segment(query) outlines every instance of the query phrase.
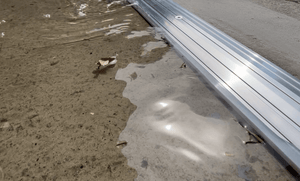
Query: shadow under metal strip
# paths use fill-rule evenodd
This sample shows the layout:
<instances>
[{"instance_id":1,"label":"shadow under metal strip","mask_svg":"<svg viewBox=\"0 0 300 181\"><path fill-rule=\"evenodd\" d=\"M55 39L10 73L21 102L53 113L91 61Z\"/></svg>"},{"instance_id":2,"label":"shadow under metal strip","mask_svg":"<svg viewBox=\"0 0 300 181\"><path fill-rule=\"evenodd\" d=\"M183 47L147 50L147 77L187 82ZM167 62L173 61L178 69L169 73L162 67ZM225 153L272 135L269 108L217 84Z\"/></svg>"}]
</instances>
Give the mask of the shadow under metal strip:
<instances>
[{"instance_id":1,"label":"shadow under metal strip","mask_svg":"<svg viewBox=\"0 0 300 181\"><path fill-rule=\"evenodd\" d=\"M267 142L284 158L300 173L300 85L299 81L283 70L226 35L205 22L173 2L167 0L163 1L159 0L128 0L137 5L133 6L152 24L161 28L162 32L179 53L184 56L191 66L201 74L222 97L258 132L262 135Z\"/></svg>"}]
</instances>

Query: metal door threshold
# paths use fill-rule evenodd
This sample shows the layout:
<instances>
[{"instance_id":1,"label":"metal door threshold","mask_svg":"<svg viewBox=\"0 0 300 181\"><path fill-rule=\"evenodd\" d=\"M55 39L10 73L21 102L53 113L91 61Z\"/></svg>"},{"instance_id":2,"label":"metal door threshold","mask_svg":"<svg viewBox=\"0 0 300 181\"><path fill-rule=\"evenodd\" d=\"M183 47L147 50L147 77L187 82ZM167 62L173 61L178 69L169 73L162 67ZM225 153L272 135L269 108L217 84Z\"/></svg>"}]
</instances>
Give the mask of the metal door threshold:
<instances>
[{"instance_id":1,"label":"metal door threshold","mask_svg":"<svg viewBox=\"0 0 300 181\"><path fill-rule=\"evenodd\" d=\"M250 127L254 128L266 141L274 149L300 174L300 81L285 71L251 50L215 28L172 1L168 0L129 0L130 3L135 3L134 8L138 10L149 22L161 29L164 35L180 54L184 56L189 65L199 72L214 89L224 99L246 120Z\"/></svg>"}]
</instances>

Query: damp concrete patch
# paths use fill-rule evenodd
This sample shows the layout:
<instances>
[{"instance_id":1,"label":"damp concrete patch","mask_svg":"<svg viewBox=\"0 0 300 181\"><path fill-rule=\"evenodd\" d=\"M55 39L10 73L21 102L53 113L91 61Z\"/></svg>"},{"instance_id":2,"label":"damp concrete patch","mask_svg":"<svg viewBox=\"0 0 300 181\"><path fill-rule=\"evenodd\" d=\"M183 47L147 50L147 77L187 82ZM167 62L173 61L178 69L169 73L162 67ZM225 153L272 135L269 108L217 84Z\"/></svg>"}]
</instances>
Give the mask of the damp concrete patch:
<instances>
[{"instance_id":1,"label":"damp concrete patch","mask_svg":"<svg viewBox=\"0 0 300 181\"><path fill-rule=\"evenodd\" d=\"M129 98L131 102L137 106L137 108L130 117L126 127L119 136L119 140L125 140L128 144L122 149L122 153L128 158L128 165L137 170L138 176L136 180L173 180L240 180L244 179L253 180L273 180L280 179L291 180L290 176L276 160L265 149L261 144L244 145L243 141L248 139L247 133L239 124L234 121L234 117L220 101L207 89L203 83L199 81L198 76L188 68L180 68L182 61L172 49L160 60L154 63L143 65L130 63L125 69L119 69L116 75L116 79L126 81L127 85L122 96ZM256 161L250 158L255 158Z\"/></svg>"},{"instance_id":2,"label":"damp concrete patch","mask_svg":"<svg viewBox=\"0 0 300 181\"><path fill-rule=\"evenodd\" d=\"M158 42L149 42L145 44L142 46L144 50L141 55L141 56L145 56L146 55L153 50L157 48L162 48L167 47L167 44L165 42L161 41L156 41Z\"/></svg>"},{"instance_id":3,"label":"damp concrete patch","mask_svg":"<svg viewBox=\"0 0 300 181\"><path fill-rule=\"evenodd\" d=\"M0 18L0 58L1 62L0 73L0 98L1 102L0 111L0 129L1 145L0 180L76 180L133 181L137 176L137 172L127 165L127 158L121 153L121 149L127 145L126 140L118 140L119 135L124 128L130 115L137 107L121 95L127 83L114 80L117 69L126 67L130 62L143 64L156 61L161 58L168 48L161 48L150 53L147 57L141 58L142 45L155 40L152 36L145 36L129 39L125 37L133 30L138 31L147 30L149 24L131 7L124 8L120 5L112 5L116 12L104 13L107 9L107 1L82 1L76 0L71 3L67 1L40 1L32 2L11 0L1 4ZM128 75L134 82L140 77L133 72ZM139 164L147 168L147 158L140 160ZM79 10L87 15L80 18ZM134 23L122 21L130 18ZM49 13L50 17L42 17Z\"/></svg>"},{"instance_id":4,"label":"damp concrete patch","mask_svg":"<svg viewBox=\"0 0 300 181\"><path fill-rule=\"evenodd\" d=\"M151 35L151 32L146 30L142 31L132 31L130 35L127 36L128 40L129 39L137 37L147 36Z\"/></svg>"},{"instance_id":5,"label":"damp concrete patch","mask_svg":"<svg viewBox=\"0 0 300 181\"><path fill-rule=\"evenodd\" d=\"M130 38L135 38L145 36L153 35L156 40L161 40L160 32L158 28L149 27L145 30L139 31L132 31L131 34L130 34L125 38L132 39ZM128 21L127 18L126 21Z\"/></svg>"}]
</instances>

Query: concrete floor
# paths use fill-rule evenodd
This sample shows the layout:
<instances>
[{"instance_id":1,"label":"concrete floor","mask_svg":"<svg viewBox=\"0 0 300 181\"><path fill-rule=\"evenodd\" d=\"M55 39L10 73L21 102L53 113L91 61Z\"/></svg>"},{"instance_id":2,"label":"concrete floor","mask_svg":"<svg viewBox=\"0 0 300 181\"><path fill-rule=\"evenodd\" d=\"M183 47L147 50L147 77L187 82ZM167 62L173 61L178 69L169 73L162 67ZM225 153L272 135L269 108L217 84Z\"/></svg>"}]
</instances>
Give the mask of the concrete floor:
<instances>
[{"instance_id":1,"label":"concrete floor","mask_svg":"<svg viewBox=\"0 0 300 181\"><path fill-rule=\"evenodd\" d=\"M160 60L152 64L146 65L130 64L124 69L118 71L116 78L127 82L127 86L122 94L138 107L131 116L125 129L120 135L119 140L125 140L129 143L123 148L122 152L128 159L128 164L137 170L138 174L137 180L253 180L295 180L261 144L244 145L241 141L248 140L248 136L245 130L236 122L234 117L227 109L205 86L189 68L183 69L179 68L182 61L172 49ZM173 0L223 31L284 69L296 77L300 74L300 30L300 21L281 12L276 12L246 0L226 0L220 1L198 0Z\"/></svg>"}]
</instances>

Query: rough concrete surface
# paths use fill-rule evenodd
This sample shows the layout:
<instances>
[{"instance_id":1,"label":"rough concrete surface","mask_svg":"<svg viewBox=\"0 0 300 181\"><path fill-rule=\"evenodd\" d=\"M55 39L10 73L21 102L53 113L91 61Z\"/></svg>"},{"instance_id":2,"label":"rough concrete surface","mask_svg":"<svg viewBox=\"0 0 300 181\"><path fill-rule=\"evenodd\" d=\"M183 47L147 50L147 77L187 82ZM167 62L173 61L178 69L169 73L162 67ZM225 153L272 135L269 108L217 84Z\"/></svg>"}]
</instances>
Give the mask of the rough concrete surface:
<instances>
[{"instance_id":1,"label":"rough concrete surface","mask_svg":"<svg viewBox=\"0 0 300 181\"><path fill-rule=\"evenodd\" d=\"M191 70L179 68L182 62L173 51L168 52L163 59L159 60L169 49L159 40L154 38L144 19L130 7L126 7L123 2L111 4L108 8L109 0L44 0L36 1L0 0L0 7L0 143L0 180L44 180L48 181L71 180L241 180L293 180L291 176L260 144L243 145L241 141L249 139L247 133L234 121L234 117L227 110L199 80ZM275 62L290 62L279 64L296 76L298 64L290 60L299 55L292 47L290 56L277 50L282 44L270 48L267 43L273 38L255 40L267 35L244 33L221 21L208 16L214 13L221 15L219 11L211 12L203 10L209 7L203 6L200 16L224 31L248 46L250 45L258 52ZM100 58L107 58L118 55L116 66L102 67L98 70L95 64ZM284 25L297 30L298 24L294 20ZM215 5L221 1L197 1L201 3ZM286 22L290 21L289 16L280 15ZM258 10L268 10L251 3ZM300 31L291 31L291 36L298 33ZM190 1L184 1L186 5L193 5ZM239 6L241 2L231 1ZM216 10L229 8L225 6ZM285 41L284 37L277 41Z\"/></svg>"},{"instance_id":2,"label":"rough concrete surface","mask_svg":"<svg viewBox=\"0 0 300 181\"><path fill-rule=\"evenodd\" d=\"M127 165L127 160L122 154L120 148L116 147L119 135L125 127L129 116L136 108L128 99L123 97L122 92L127 83L114 79L117 69L126 67L129 62L144 63L156 61L164 54L168 47L153 50L151 54L141 58L143 50L142 45L155 41L148 31L149 24L131 7L126 7L121 4L114 4L107 8L107 1L89 0L46 0L34 1L0 0L0 31L3 35L0 39L0 169L0 180L27 181L94 180L133 180L137 176L136 171ZM95 64L100 58L108 58L117 54L118 63L114 66L98 70ZM130 39L126 37L132 35L131 31L139 32L144 31L148 32L146 35Z\"/></svg>"}]
</instances>

